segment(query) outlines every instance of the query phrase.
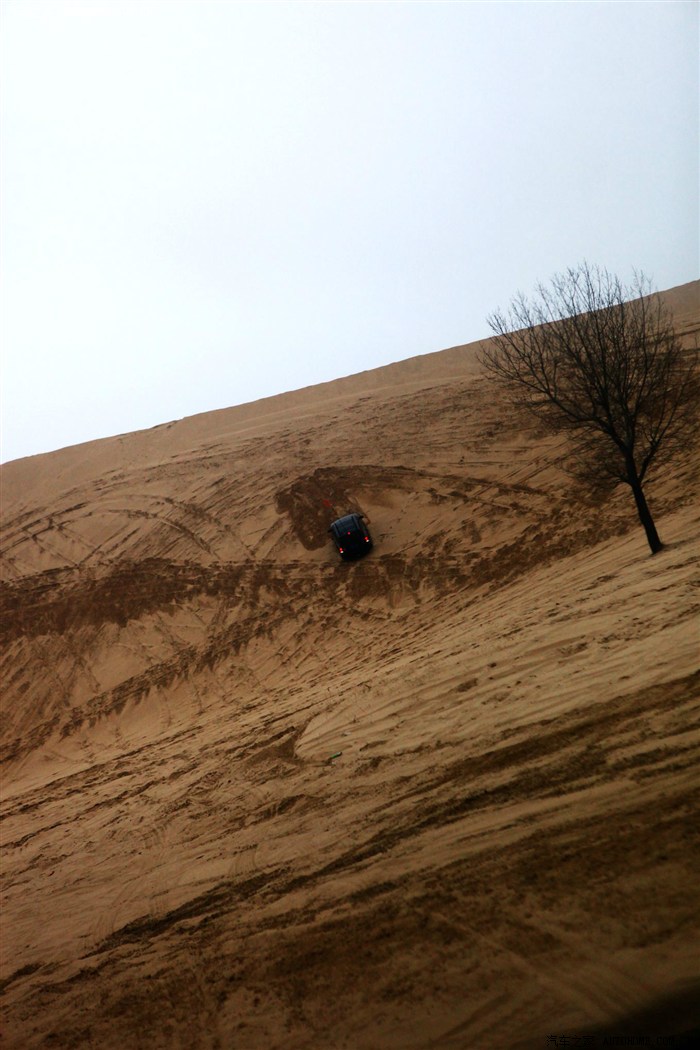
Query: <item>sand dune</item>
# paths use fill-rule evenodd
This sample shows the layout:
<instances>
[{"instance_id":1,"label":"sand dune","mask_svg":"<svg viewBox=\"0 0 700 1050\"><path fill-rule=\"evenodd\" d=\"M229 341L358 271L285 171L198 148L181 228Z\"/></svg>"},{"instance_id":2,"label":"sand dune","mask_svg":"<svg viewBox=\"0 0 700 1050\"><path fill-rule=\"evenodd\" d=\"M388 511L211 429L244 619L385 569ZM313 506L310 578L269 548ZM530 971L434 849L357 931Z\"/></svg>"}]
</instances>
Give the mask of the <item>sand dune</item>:
<instances>
[{"instance_id":1,"label":"sand dune","mask_svg":"<svg viewBox=\"0 0 700 1050\"><path fill-rule=\"evenodd\" d=\"M550 1036L578 1036L577 1045L604 1045L605 1035L664 1037L676 1048L700 1025L700 820L699 456L695 447L654 480L648 492L666 548L652 559L626 491L602 505L577 488L562 469L565 440L543 436L504 405L479 370L471 344L290 394L8 464L3 468L2 979L3 1046L249 1050L515 1050L556 1045ZM373 554L357 564L340 564L325 532L330 519L350 508L367 514L375 541ZM680 331L692 339L700 328L700 281L666 293Z\"/></svg>"}]
</instances>

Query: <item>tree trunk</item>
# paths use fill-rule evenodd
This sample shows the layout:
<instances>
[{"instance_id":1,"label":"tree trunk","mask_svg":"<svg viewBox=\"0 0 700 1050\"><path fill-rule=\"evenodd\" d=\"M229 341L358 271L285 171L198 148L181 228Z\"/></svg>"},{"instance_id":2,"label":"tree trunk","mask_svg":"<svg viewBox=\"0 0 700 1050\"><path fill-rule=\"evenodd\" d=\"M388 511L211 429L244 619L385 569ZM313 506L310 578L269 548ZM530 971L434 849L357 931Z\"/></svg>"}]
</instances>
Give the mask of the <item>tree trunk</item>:
<instances>
[{"instance_id":1,"label":"tree trunk","mask_svg":"<svg viewBox=\"0 0 700 1050\"><path fill-rule=\"evenodd\" d=\"M643 491L642 484L638 477L635 464L628 462L628 471L629 483L632 489L640 521L645 530L646 535L652 554L658 553L663 547L656 528Z\"/></svg>"}]
</instances>

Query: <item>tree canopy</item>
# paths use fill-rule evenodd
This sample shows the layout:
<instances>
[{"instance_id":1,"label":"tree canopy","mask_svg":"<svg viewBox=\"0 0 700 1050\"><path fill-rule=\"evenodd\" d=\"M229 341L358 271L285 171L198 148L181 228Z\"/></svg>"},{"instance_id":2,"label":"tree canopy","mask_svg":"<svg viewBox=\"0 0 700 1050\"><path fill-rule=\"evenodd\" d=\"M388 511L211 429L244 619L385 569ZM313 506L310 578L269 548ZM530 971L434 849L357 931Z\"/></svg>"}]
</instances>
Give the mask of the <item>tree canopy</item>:
<instances>
[{"instance_id":1,"label":"tree canopy","mask_svg":"<svg viewBox=\"0 0 700 1050\"><path fill-rule=\"evenodd\" d=\"M551 430L568 429L576 434L576 458L580 473L591 483L629 484L653 554L662 547L644 492L644 484L652 464L660 465L682 446L698 425L698 348L685 348L675 332L673 318L646 276L638 272L629 286L607 270L583 264L555 276L548 286L539 284L533 297L517 294L506 311L497 310L487 319L495 336L485 346L480 357L488 373L507 387L516 402L536 414Z\"/></svg>"}]
</instances>

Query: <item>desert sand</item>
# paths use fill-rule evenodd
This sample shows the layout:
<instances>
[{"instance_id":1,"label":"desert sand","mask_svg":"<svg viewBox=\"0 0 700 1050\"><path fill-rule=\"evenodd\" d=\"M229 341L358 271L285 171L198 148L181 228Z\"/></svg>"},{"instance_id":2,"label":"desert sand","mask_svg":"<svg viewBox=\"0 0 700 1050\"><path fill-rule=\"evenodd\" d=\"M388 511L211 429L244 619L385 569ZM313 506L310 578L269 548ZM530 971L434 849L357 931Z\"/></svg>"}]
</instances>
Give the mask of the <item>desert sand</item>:
<instances>
[{"instance_id":1,"label":"desert sand","mask_svg":"<svg viewBox=\"0 0 700 1050\"><path fill-rule=\"evenodd\" d=\"M510 408L481 373L473 343L251 404L9 463L2 469L3 659L2 748L2 1047L254 1050L506 1050L603 1044L640 1034L677 1048L700 1026L700 642L698 448L692 448L651 480L647 494L666 548L651 558L628 490L601 504L581 490L562 469L566 439L545 436ZM366 513L376 546L365 560L340 563L326 532L329 520L351 508ZM686 339L700 331L700 281L665 293Z\"/></svg>"}]
</instances>

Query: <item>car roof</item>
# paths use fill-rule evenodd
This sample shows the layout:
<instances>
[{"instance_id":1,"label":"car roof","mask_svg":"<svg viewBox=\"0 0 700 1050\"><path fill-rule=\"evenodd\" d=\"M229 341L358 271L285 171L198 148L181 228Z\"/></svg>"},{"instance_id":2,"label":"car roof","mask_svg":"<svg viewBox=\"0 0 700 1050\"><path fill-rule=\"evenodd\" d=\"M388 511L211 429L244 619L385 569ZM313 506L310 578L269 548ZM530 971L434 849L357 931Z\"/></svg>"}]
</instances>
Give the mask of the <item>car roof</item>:
<instances>
[{"instance_id":1,"label":"car roof","mask_svg":"<svg viewBox=\"0 0 700 1050\"><path fill-rule=\"evenodd\" d=\"M357 526L360 516L356 513L351 513L336 520L331 527L340 529L353 526Z\"/></svg>"}]
</instances>

